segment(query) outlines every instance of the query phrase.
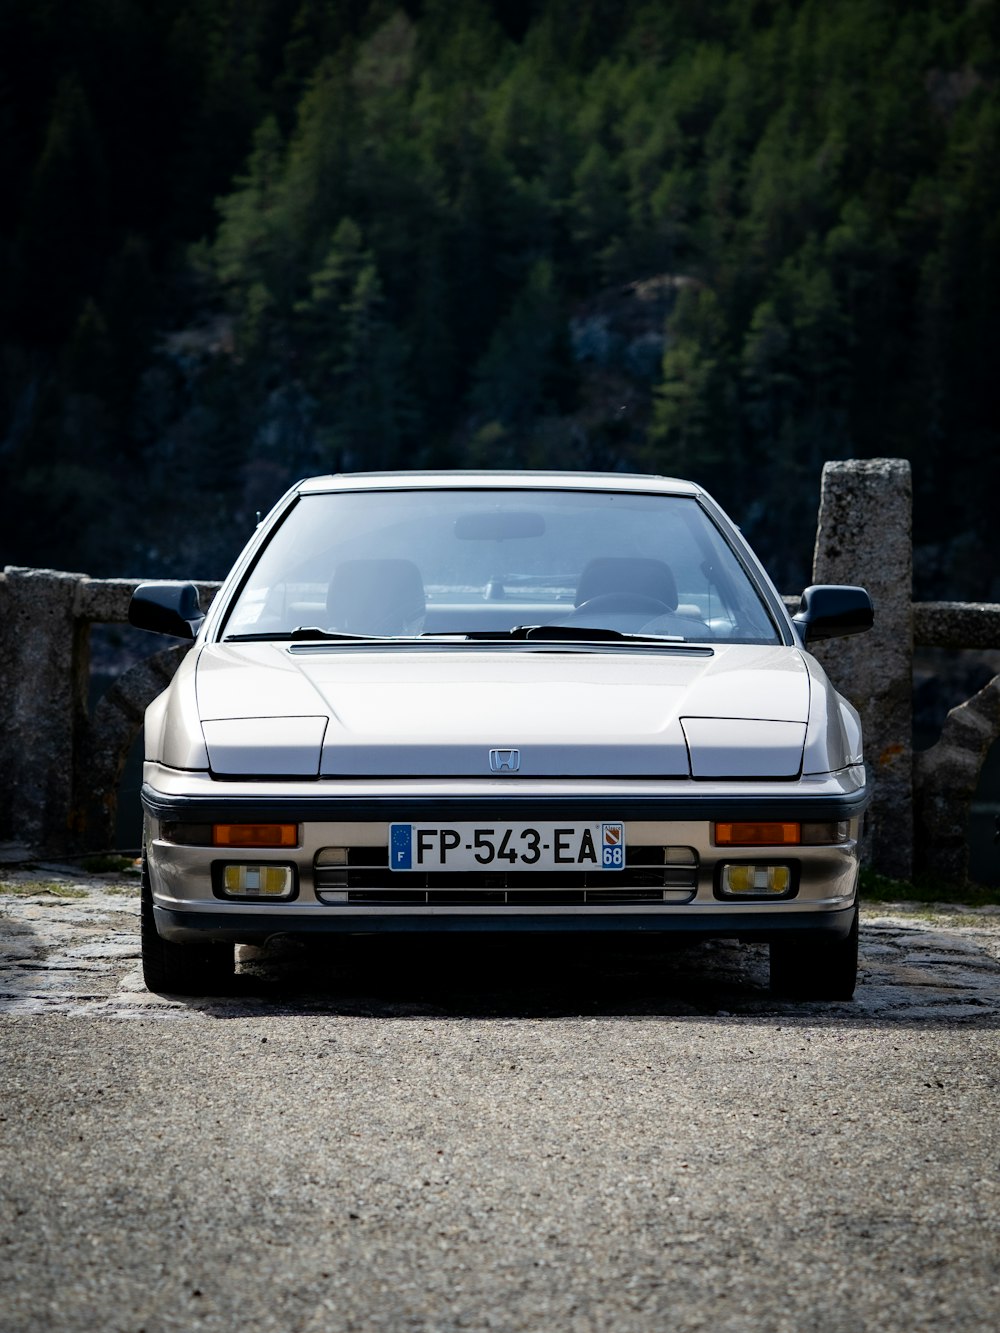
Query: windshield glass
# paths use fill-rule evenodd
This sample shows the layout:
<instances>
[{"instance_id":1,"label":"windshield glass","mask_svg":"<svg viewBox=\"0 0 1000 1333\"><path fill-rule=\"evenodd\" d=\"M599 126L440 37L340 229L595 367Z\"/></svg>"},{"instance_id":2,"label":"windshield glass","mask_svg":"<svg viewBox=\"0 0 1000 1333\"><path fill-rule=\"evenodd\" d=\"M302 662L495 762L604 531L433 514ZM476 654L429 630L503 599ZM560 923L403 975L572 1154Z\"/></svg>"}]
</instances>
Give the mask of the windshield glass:
<instances>
[{"instance_id":1,"label":"windshield glass","mask_svg":"<svg viewBox=\"0 0 1000 1333\"><path fill-rule=\"evenodd\" d=\"M739 560L695 498L634 493L568 490L419 490L318 493L302 496L262 551L225 623L224 636L287 636L305 628L345 635L404 637L442 634L501 637L524 626L561 626L561 638L589 628L685 641L780 642L774 624Z\"/></svg>"}]
</instances>

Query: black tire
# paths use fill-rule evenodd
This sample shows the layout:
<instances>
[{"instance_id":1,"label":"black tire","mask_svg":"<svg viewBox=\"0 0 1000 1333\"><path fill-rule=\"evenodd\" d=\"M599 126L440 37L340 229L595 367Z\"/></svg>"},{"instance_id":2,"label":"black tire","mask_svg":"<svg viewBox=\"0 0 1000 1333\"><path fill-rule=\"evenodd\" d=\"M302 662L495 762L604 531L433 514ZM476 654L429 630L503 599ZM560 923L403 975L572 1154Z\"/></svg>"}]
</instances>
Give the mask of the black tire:
<instances>
[{"instance_id":1,"label":"black tire","mask_svg":"<svg viewBox=\"0 0 1000 1333\"><path fill-rule=\"evenodd\" d=\"M849 935L841 939L798 940L793 937L773 941L770 946L770 988L773 993L801 1000L850 1000L853 996L857 980L859 911L856 905Z\"/></svg>"},{"instance_id":2,"label":"black tire","mask_svg":"<svg viewBox=\"0 0 1000 1333\"><path fill-rule=\"evenodd\" d=\"M183 995L221 995L232 993L235 969L233 945L210 943L181 944L162 939L156 929L149 875L144 851L142 861L140 934L143 977L147 989L153 992Z\"/></svg>"}]
</instances>

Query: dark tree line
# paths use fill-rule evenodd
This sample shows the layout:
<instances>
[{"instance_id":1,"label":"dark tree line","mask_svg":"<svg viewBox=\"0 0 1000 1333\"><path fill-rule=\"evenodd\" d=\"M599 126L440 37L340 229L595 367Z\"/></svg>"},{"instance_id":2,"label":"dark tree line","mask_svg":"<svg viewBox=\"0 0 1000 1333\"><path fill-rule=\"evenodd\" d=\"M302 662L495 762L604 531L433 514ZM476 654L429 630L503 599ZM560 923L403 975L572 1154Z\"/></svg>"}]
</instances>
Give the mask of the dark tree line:
<instances>
[{"instance_id":1,"label":"dark tree line","mask_svg":"<svg viewBox=\"0 0 1000 1333\"><path fill-rule=\"evenodd\" d=\"M398 5L338 0L8 0L0 13L0 165L10 201L0 216L0 512L3 560L121 573L216 575L224 570L254 519L298 474L382 467L549 466L663 471L702 480L735 515L789 588L806 574L821 462L831 457L899 455L914 462L922 592L1000 598L991 533L1000 473L995 365L1000 332L999 7L974 0L706 0L700 4L606 0L427 0Z\"/></svg>"}]
</instances>

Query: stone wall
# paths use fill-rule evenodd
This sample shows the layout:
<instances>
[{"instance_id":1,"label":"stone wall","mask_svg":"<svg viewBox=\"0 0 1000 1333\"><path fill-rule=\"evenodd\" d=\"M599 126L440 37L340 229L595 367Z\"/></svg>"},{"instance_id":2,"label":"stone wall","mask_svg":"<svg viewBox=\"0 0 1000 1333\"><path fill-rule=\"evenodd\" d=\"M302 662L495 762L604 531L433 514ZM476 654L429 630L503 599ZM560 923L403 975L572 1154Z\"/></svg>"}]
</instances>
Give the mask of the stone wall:
<instances>
[{"instance_id":1,"label":"stone wall","mask_svg":"<svg viewBox=\"0 0 1000 1333\"><path fill-rule=\"evenodd\" d=\"M119 678L91 715L88 708L90 626L94 623L126 623L129 600L140 579L93 580L82 574L9 567L0 576L0 697L3 701L3 725L0 729L0 841L9 857L24 853L64 854L108 848L113 842L118 784L129 749L141 726L145 706L166 686L189 644L159 652ZM202 606L208 605L219 584L199 584Z\"/></svg>"},{"instance_id":2,"label":"stone wall","mask_svg":"<svg viewBox=\"0 0 1000 1333\"><path fill-rule=\"evenodd\" d=\"M968 875L968 820L981 769L989 748L1000 734L1000 674L972 698L949 712L939 740L933 747L917 755L914 771L915 863L922 874L951 883L963 883Z\"/></svg>"}]
</instances>

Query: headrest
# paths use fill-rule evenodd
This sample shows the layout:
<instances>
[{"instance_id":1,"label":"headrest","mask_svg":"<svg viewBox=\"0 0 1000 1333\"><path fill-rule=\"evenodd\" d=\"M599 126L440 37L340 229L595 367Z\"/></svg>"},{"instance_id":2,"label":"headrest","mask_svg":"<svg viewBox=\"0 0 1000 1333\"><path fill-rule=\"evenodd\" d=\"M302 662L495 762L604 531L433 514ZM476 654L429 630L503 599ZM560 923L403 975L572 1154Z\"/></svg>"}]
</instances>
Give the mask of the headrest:
<instances>
[{"instance_id":1,"label":"headrest","mask_svg":"<svg viewBox=\"0 0 1000 1333\"><path fill-rule=\"evenodd\" d=\"M408 559L350 559L336 567L328 589L327 608L330 629L348 633L386 635L418 633L422 627L425 610L425 593L421 575L417 566Z\"/></svg>"},{"instance_id":2,"label":"headrest","mask_svg":"<svg viewBox=\"0 0 1000 1333\"><path fill-rule=\"evenodd\" d=\"M607 594L636 594L656 599L672 610L676 610L678 599L676 584L672 571L666 563L657 559L637 557L600 557L592 560L584 567L577 585L575 605L579 606L590 599Z\"/></svg>"}]
</instances>

